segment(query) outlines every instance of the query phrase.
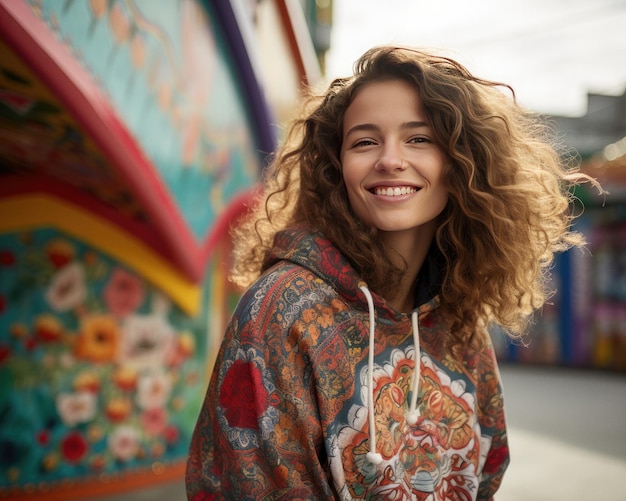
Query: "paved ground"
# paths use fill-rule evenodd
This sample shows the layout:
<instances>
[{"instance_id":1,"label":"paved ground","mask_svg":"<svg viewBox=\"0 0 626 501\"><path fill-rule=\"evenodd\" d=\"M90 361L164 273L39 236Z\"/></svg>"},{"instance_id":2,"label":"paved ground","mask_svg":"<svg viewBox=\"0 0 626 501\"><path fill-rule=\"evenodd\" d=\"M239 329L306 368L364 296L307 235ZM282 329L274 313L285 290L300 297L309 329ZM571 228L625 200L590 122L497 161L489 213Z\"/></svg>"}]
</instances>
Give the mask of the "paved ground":
<instances>
[{"instance_id":1,"label":"paved ground","mask_svg":"<svg viewBox=\"0 0 626 501\"><path fill-rule=\"evenodd\" d=\"M506 365L501 368L504 382L512 461L496 499L502 501L626 501L626 375L593 371ZM108 498L100 498L100 501L185 501L184 485L180 482L161 486L156 488Z\"/></svg>"},{"instance_id":2,"label":"paved ground","mask_svg":"<svg viewBox=\"0 0 626 501\"><path fill-rule=\"evenodd\" d=\"M559 369L541 369L526 367L507 366L502 368L510 436L512 462L496 500L503 501L626 501L626 375Z\"/></svg>"}]
</instances>

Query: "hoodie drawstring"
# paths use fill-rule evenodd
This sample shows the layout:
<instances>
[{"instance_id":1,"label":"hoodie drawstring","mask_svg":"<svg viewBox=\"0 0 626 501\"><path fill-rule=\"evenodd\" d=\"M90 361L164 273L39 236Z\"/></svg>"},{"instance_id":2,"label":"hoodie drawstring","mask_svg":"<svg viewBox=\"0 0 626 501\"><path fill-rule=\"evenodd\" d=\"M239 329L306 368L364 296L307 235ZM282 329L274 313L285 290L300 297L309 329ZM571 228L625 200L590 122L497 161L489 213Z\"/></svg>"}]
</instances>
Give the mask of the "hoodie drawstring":
<instances>
[{"instance_id":1,"label":"hoodie drawstring","mask_svg":"<svg viewBox=\"0 0 626 501\"><path fill-rule=\"evenodd\" d=\"M415 356L415 363L413 379L413 385L409 412L406 418L407 423L411 426L415 425L419 417L419 413L417 410L417 401L420 381L421 359L419 332L418 315L417 311L413 311L411 317Z\"/></svg>"},{"instance_id":2,"label":"hoodie drawstring","mask_svg":"<svg viewBox=\"0 0 626 501\"><path fill-rule=\"evenodd\" d=\"M369 313L369 321L370 325L369 336L368 373L367 377L368 391L368 412L370 443L370 450L366 455L366 459L372 464L377 465L382 462L382 457L380 453L376 452L376 428L375 421L373 377L374 367L375 335L375 312L373 300L371 293L365 285L358 288L363 292L366 297ZM419 334L418 315L417 311L413 311L411 316L413 337L415 354L415 366L411 399L409 410L406 420L408 424L412 426L417 422L419 415L417 408L417 399L419 390L420 374L420 355Z\"/></svg>"},{"instance_id":3,"label":"hoodie drawstring","mask_svg":"<svg viewBox=\"0 0 626 501\"><path fill-rule=\"evenodd\" d=\"M372 295L366 286L359 286L366 297L368 305L370 326L369 333L368 378L368 401L369 423L370 445L370 450L366 455L367 460L373 464L380 464L382 461L382 456L376 452L376 432L375 425L373 379L375 340L375 313Z\"/></svg>"}]
</instances>

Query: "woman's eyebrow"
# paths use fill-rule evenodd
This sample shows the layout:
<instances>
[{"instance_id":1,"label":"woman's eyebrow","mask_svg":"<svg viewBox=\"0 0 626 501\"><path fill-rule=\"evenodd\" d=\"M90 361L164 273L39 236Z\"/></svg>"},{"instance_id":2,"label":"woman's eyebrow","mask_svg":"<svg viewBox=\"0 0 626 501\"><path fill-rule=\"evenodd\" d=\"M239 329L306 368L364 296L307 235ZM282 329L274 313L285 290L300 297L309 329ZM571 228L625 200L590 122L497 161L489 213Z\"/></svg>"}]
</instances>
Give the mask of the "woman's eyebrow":
<instances>
[{"instance_id":1,"label":"woman's eyebrow","mask_svg":"<svg viewBox=\"0 0 626 501\"><path fill-rule=\"evenodd\" d=\"M430 124L424 121L409 121L411 122L406 122L401 125L402 130L403 129L407 129L424 128L430 127Z\"/></svg>"},{"instance_id":2,"label":"woman's eyebrow","mask_svg":"<svg viewBox=\"0 0 626 501\"><path fill-rule=\"evenodd\" d=\"M371 132L371 131L375 132L380 131L380 127L374 124L370 123L361 123L363 124L358 124L352 127L347 131L345 135L346 137L351 134L357 132L365 131L366 132Z\"/></svg>"}]
</instances>

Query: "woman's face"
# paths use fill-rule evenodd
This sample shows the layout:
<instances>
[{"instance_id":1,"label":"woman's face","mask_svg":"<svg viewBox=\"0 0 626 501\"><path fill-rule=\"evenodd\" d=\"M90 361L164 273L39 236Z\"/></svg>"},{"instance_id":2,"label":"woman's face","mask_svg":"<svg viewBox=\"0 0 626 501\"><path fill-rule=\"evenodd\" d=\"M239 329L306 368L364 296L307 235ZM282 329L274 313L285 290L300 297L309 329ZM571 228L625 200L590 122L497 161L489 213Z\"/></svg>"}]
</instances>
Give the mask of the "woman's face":
<instances>
[{"instance_id":1,"label":"woman's face","mask_svg":"<svg viewBox=\"0 0 626 501\"><path fill-rule=\"evenodd\" d=\"M345 113L343 131L343 140L340 155L345 183L351 207L359 218L383 232L395 232L399 236L405 235L409 238L433 237L436 227L436 219L446 206L449 194L441 182L446 158L444 152L434 143L433 132L423 111L419 94L409 83L397 79L366 84L357 94Z\"/></svg>"}]
</instances>

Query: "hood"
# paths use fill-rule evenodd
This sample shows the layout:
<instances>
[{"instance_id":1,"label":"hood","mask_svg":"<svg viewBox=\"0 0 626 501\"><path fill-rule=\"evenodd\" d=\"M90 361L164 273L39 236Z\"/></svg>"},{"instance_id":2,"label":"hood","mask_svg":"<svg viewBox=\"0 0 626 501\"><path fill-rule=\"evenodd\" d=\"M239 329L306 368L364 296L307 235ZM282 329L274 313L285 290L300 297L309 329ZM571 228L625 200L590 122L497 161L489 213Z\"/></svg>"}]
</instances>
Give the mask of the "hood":
<instances>
[{"instance_id":1,"label":"hood","mask_svg":"<svg viewBox=\"0 0 626 501\"><path fill-rule=\"evenodd\" d=\"M368 304L359 288L365 284L350 263L332 242L319 233L312 232L304 228L297 227L280 231L275 236L273 248L266 258L263 267L263 272L281 261L288 261L299 265L311 271L332 285L342 297L360 309L368 311ZM419 312L429 311L438 305L438 294L440 290L444 259L437 246L433 245L418 277L415 291ZM377 316L399 321L403 314L394 309L389 303L377 294L372 294Z\"/></svg>"}]
</instances>

